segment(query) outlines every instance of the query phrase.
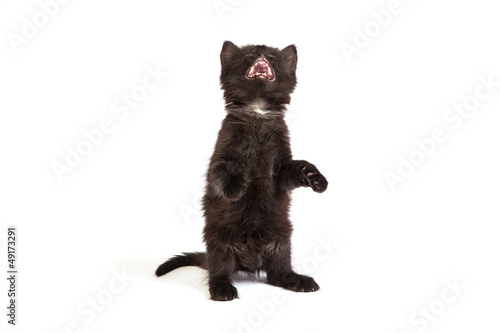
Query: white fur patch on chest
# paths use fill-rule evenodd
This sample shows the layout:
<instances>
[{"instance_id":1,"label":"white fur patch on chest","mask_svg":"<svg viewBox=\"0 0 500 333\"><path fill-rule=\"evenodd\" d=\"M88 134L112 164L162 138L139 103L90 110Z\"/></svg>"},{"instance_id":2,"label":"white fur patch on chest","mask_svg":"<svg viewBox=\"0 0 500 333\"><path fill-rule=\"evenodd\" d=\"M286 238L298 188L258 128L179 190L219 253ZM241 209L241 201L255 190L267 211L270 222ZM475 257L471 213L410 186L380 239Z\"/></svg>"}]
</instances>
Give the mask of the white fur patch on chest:
<instances>
[{"instance_id":1,"label":"white fur patch on chest","mask_svg":"<svg viewBox=\"0 0 500 333\"><path fill-rule=\"evenodd\" d=\"M260 101L257 101L251 104L250 103L250 108L255 112L261 115L264 115L270 112L271 111L266 110L266 105Z\"/></svg>"}]
</instances>

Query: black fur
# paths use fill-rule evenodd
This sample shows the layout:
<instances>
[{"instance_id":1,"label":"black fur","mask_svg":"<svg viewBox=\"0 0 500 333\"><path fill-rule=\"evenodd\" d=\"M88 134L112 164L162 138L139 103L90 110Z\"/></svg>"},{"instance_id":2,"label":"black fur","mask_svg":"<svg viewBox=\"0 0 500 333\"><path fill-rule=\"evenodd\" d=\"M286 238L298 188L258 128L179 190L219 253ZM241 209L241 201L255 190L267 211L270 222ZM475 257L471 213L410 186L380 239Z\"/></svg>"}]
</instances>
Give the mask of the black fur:
<instances>
[{"instance_id":1,"label":"black fur","mask_svg":"<svg viewBox=\"0 0 500 333\"><path fill-rule=\"evenodd\" d=\"M158 277L164 275L177 268L185 266L195 266L204 267L204 263L206 262L206 254L202 252L192 252L190 253L183 253L182 255L178 255L170 259L158 267L155 273Z\"/></svg>"},{"instance_id":2,"label":"black fur","mask_svg":"<svg viewBox=\"0 0 500 333\"><path fill-rule=\"evenodd\" d=\"M326 191L328 182L313 164L303 160L293 160L291 151L288 129L284 120L285 105L290 103L290 95L295 89L297 56L295 45L291 45L281 50L263 45L248 45L241 48L226 40L221 51L221 83L226 104L227 115L222 124L208 170L203 206L205 219L204 238L207 253L186 253L172 258L157 268L156 275L161 276L176 268L184 266L198 266L208 270L210 295L213 300L223 301L237 298L237 292L231 282L236 271L253 272L266 271L268 283L294 291L310 292L318 290L319 286L312 278L293 272L291 264L291 242L292 226L289 218L290 196L292 190L298 187L311 187L316 193ZM246 76L247 72L259 58L265 59L275 73L272 81L263 75L252 78ZM256 111L266 111L265 115Z\"/></svg>"}]
</instances>

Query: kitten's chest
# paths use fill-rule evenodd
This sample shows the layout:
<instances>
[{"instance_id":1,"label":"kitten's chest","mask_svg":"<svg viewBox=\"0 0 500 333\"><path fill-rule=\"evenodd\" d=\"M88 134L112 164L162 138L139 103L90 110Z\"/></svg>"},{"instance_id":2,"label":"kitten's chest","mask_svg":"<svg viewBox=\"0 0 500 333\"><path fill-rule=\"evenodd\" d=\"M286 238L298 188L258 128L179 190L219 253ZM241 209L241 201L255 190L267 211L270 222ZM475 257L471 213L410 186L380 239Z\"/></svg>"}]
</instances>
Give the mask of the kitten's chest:
<instances>
[{"instance_id":1,"label":"kitten's chest","mask_svg":"<svg viewBox=\"0 0 500 333\"><path fill-rule=\"evenodd\" d=\"M281 140L280 139L280 133L270 121L266 122L260 122L256 124L248 131L247 131L244 145L245 149L246 157L256 164L259 165L266 165L270 163L274 163L274 160L278 157L278 153Z\"/></svg>"}]
</instances>

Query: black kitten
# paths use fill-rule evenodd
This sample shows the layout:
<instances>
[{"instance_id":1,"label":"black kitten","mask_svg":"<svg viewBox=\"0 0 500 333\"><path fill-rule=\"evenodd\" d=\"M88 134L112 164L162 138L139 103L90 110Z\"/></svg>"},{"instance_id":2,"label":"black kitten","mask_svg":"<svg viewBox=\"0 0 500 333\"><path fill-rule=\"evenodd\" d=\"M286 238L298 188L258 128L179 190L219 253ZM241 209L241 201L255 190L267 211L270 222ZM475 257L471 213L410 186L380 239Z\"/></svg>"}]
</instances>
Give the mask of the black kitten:
<instances>
[{"instance_id":1,"label":"black kitten","mask_svg":"<svg viewBox=\"0 0 500 333\"><path fill-rule=\"evenodd\" d=\"M311 292L319 289L318 284L310 277L295 273L291 266L291 241L292 227L289 217L289 211L291 190L300 187L311 187L316 193L326 191L328 182L313 164L306 161L292 159L288 129L284 120L285 105L290 103L290 96L296 85L296 74L297 54L295 46L291 45L281 50L263 45L248 45L240 48L226 40L221 51L221 83L228 113L222 124L208 170L206 190L203 200L203 205L205 220L204 236L207 252L186 253L173 257L158 267L156 275L161 276L179 267L186 266L198 266L208 270L211 300L224 301L237 298L237 290L231 283L233 275L238 271L252 272L266 271L268 283L294 291Z\"/></svg>"}]
</instances>

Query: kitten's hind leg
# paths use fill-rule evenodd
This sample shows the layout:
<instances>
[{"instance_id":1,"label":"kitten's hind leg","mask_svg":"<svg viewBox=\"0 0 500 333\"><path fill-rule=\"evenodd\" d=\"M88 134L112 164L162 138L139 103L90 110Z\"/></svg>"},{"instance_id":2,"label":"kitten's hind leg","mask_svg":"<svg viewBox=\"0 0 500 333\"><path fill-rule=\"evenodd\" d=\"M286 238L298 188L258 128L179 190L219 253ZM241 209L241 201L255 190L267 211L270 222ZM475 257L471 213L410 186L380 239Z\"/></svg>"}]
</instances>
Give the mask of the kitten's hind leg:
<instances>
[{"instance_id":1,"label":"kitten's hind leg","mask_svg":"<svg viewBox=\"0 0 500 333\"><path fill-rule=\"evenodd\" d=\"M209 286L210 298L215 301L229 301L238 298L237 289L233 286L229 277L224 277L218 276L220 277L210 277L209 282Z\"/></svg>"},{"instance_id":2,"label":"kitten's hind leg","mask_svg":"<svg viewBox=\"0 0 500 333\"><path fill-rule=\"evenodd\" d=\"M217 301L229 301L238 298L237 289L232 285L231 278L235 271L235 265L233 257L226 248L225 250L217 248L215 250L206 252L209 253L208 260L209 284L210 299Z\"/></svg>"},{"instance_id":3,"label":"kitten's hind leg","mask_svg":"<svg viewBox=\"0 0 500 333\"><path fill-rule=\"evenodd\" d=\"M298 292L313 292L319 290L319 286L312 277L299 274L293 271L291 265L291 253L289 245L285 246L279 246L270 259L267 265L267 273L268 283L286 289Z\"/></svg>"},{"instance_id":4,"label":"kitten's hind leg","mask_svg":"<svg viewBox=\"0 0 500 333\"><path fill-rule=\"evenodd\" d=\"M315 292L320 288L313 278L290 271L283 272L274 272L270 277L268 272L268 280L269 284L284 288L290 290L298 292Z\"/></svg>"}]
</instances>

